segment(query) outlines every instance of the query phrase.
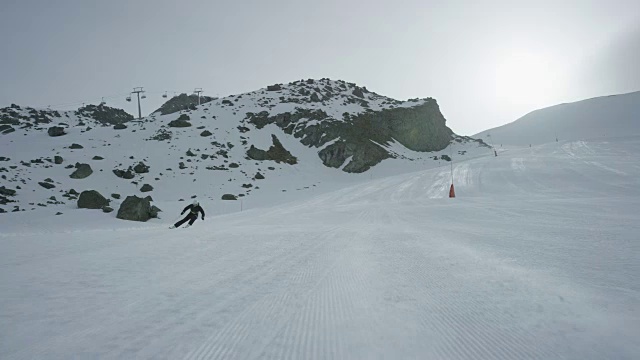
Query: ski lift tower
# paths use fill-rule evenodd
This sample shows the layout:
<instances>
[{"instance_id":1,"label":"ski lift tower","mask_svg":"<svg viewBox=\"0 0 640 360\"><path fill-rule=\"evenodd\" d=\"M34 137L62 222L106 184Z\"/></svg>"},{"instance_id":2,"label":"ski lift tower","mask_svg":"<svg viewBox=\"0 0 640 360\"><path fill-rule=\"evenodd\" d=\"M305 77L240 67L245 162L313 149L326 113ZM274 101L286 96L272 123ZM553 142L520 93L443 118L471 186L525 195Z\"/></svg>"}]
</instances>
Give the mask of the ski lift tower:
<instances>
[{"instance_id":1,"label":"ski lift tower","mask_svg":"<svg viewBox=\"0 0 640 360\"><path fill-rule=\"evenodd\" d=\"M198 105L200 105L200 95L203 91L202 88L195 88L194 93L197 94L198 98Z\"/></svg>"},{"instance_id":2,"label":"ski lift tower","mask_svg":"<svg viewBox=\"0 0 640 360\"><path fill-rule=\"evenodd\" d=\"M141 99L140 94L145 92L143 89L143 87L135 87L133 91L132 90L132 94L135 93L137 94L138 102L138 109L139 115L138 119L141 119L141 108L140 101ZM143 99L147 97L143 95L142 97Z\"/></svg>"}]
</instances>

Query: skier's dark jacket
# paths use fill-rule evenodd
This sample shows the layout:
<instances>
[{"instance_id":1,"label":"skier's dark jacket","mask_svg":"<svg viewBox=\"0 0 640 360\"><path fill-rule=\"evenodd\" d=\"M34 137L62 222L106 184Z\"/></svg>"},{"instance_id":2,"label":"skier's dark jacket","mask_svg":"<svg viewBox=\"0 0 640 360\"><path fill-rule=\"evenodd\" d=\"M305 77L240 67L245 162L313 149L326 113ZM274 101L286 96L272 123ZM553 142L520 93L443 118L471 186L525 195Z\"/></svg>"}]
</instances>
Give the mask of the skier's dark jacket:
<instances>
[{"instance_id":1,"label":"skier's dark jacket","mask_svg":"<svg viewBox=\"0 0 640 360\"><path fill-rule=\"evenodd\" d=\"M194 204L189 204L189 205L185 207L181 213L182 214L183 214L187 211L190 211L191 216L196 216L197 218L197 214L199 211L202 215L202 218L204 218L205 214L203 209L200 205L196 206L192 205Z\"/></svg>"}]
</instances>

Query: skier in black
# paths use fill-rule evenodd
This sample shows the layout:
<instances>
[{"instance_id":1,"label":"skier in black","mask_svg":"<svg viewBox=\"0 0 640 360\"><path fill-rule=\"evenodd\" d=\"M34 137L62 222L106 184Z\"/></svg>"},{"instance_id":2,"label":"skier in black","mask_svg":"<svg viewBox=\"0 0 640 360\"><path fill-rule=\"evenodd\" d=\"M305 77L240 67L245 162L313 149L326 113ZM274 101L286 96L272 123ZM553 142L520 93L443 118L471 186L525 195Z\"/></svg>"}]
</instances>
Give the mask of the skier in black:
<instances>
[{"instance_id":1,"label":"skier in black","mask_svg":"<svg viewBox=\"0 0 640 360\"><path fill-rule=\"evenodd\" d=\"M198 212L202 213L201 214L201 219L204 220L205 213L203 209L195 199L193 203L185 207L181 213L181 215L188 211L189 211L186 217L176 223L170 227L171 229L179 227L186 222L189 221L188 227L192 225L196 221L198 216Z\"/></svg>"}]
</instances>

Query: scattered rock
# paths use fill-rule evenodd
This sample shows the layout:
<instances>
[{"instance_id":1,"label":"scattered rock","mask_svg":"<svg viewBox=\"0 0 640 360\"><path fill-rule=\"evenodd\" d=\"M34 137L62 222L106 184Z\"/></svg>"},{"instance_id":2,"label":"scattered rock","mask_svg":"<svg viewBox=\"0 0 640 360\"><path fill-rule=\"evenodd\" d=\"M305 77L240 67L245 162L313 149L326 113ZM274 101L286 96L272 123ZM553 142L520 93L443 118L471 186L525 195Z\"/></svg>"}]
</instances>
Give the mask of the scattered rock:
<instances>
[{"instance_id":1,"label":"scattered rock","mask_svg":"<svg viewBox=\"0 0 640 360\"><path fill-rule=\"evenodd\" d=\"M163 211L154 205L152 205L149 213L152 218L156 218L158 217L158 213Z\"/></svg>"},{"instance_id":2,"label":"scattered rock","mask_svg":"<svg viewBox=\"0 0 640 360\"><path fill-rule=\"evenodd\" d=\"M55 188L55 185L47 182L38 182L38 184L44 188L49 189Z\"/></svg>"},{"instance_id":3,"label":"scattered rock","mask_svg":"<svg viewBox=\"0 0 640 360\"><path fill-rule=\"evenodd\" d=\"M96 160L103 160L104 158L100 156L95 156L91 159Z\"/></svg>"},{"instance_id":4,"label":"scattered rock","mask_svg":"<svg viewBox=\"0 0 640 360\"><path fill-rule=\"evenodd\" d=\"M189 127L193 125L189 122L185 120L174 120L170 122L169 122L168 126L171 127L178 127L176 128L185 127Z\"/></svg>"},{"instance_id":5,"label":"scattered rock","mask_svg":"<svg viewBox=\"0 0 640 360\"><path fill-rule=\"evenodd\" d=\"M120 199L121 197L121 195L116 193L112 193L114 194L111 194L111 197L115 199Z\"/></svg>"},{"instance_id":6,"label":"scattered rock","mask_svg":"<svg viewBox=\"0 0 640 360\"><path fill-rule=\"evenodd\" d=\"M7 124L4 124L0 125L0 133L4 134L8 134L15 131L15 128Z\"/></svg>"},{"instance_id":7,"label":"scattered rock","mask_svg":"<svg viewBox=\"0 0 640 360\"><path fill-rule=\"evenodd\" d=\"M282 90L282 86L279 84L273 84L275 85L271 85L267 86L267 91L277 91Z\"/></svg>"},{"instance_id":8,"label":"scattered rock","mask_svg":"<svg viewBox=\"0 0 640 360\"><path fill-rule=\"evenodd\" d=\"M118 130L127 129L127 126L125 124L119 123L121 124L117 124L113 126L113 128L114 130Z\"/></svg>"},{"instance_id":9,"label":"scattered rock","mask_svg":"<svg viewBox=\"0 0 640 360\"><path fill-rule=\"evenodd\" d=\"M135 176L131 169L132 168L130 168L125 171L125 170L118 169L114 169L113 172L117 177L129 180L134 178Z\"/></svg>"},{"instance_id":10,"label":"scattered rock","mask_svg":"<svg viewBox=\"0 0 640 360\"><path fill-rule=\"evenodd\" d=\"M255 179L261 180L266 178L259 172L257 172L255 176L254 175Z\"/></svg>"},{"instance_id":11,"label":"scattered rock","mask_svg":"<svg viewBox=\"0 0 640 360\"><path fill-rule=\"evenodd\" d=\"M79 144L75 143L74 143L68 148L73 149L83 149L83 146Z\"/></svg>"},{"instance_id":12,"label":"scattered rock","mask_svg":"<svg viewBox=\"0 0 640 360\"><path fill-rule=\"evenodd\" d=\"M104 206L102 209L103 212L106 213L110 213L114 211L114 209L108 206Z\"/></svg>"},{"instance_id":13,"label":"scattered rock","mask_svg":"<svg viewBox=\"0 0 640 360\"><path fill-rule=\"evenodd\" d=\"M143 192L148 192L153 190L153 187L152 186L148 184L144 184L141 188L140 191Z\"/></svg>"},{"instance_id":14,"label":"scattered rock","mask_svg":"<svg viewBox=\"0 0 640 360\"><path fill-rule=\"evenodd\" d=\"M101 209L104 207L109 205L109 200L102 196L98 191L94 190L87 190L82 192L81 192L79 197L77 203L78 208L93 209Z\"/></svg>"},{"instance_id":15,"label":"scattered rock","mask_svg":"<svg viewBox=\"0 0 640 360\"><path fill-rule=\"evenodd\" d=\"M128 196L122 203L119 208L118 212L116 216L119 219L134 221L139 221L144 222L154 217L153 215L157 216L157 211L153 210L152 209L149 198L141 198L134 195L132 196Z\"/></svg>"},{"instance_id":16,"label":"scattered rock","mask_svg":"<svg viewBox=\"0 0 640 360\"><path fill-rule=\"evenodd\" d=\"M84 164L76 163L75 167L76 169L70 176L71 178L76 179L83 179L91 175L93 172L89 164Z\"/></svg>"},{"instance_id":17,"label":"scattered rock","mask_svg":"<svg viewBox=\"0 0 640 360\"><path fill-rule=\"evenodd\" d=\"M66 134L64 127L54 126L48 129L48 135L52 137L54 137L61 136Z\"/></svg>"},{"instance_id":18,"label":"scattered rock","mask_svg":"<svg viewBox=\"0 0 640 360\"><path fill-rule=\"evenodd\" d=\"M226 194L222 195L221 199L224 200L237 200L237 196L236 196L232 194Z\"/></svg>"},{"instance_id":19,"label":"scattered rock","mask_svg":"<svg viewBox=\"0 0 640 360\"><path fill-rule=\"evenodd\" d=\"M140 174L149 172L149 166L148 166L142 162L139 162L133 169L135 172L136 173Z\"/></svg>"},{"instance_id":20,"label":"scattered rock","mask_svg":"<svg viewBox=\"0 0 640 360\"><path fill-rule=\"evenodd\" d=\"M206 130L204 131L200 134L200 136L205 137L211 136L213 134L210 131Z\"/></svg>"},{"instance_id":21,"label":"scattered rock","mask_svg":"<svg viewBox=\"0 0 640 360\"><path fill-rule=\"evenodd\" d=\"M54 163L57 164L62 164L63 162L63 158L60 156L56 156L58 155L54 156Z\"/></svg>"},{"instance_id":22,"label":"scattered rock","mask_svg":"<svg viewBox=\"0 0 640 360\"><path fill-rule=\"evenodd\" d=\"M0 187L0 195L11 196L15 196L16 192L15 190L10 189L6 188L4 185Z\"/></svg>"}]
</instances>

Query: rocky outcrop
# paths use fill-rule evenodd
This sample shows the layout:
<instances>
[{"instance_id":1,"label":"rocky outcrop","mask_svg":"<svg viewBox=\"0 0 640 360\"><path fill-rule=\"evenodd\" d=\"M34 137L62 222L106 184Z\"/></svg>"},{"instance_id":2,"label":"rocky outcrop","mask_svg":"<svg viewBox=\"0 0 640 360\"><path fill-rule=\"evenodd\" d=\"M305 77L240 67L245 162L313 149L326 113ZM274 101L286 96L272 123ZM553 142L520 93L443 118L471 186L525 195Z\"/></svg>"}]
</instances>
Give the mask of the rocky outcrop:
<instances>
[{"instance_id":1,"label":"rocky outcrop","mask_svg":"<svg viewBox=\"0 0 640 360\"><path fill-rule=\"evenodd\" d=\"M70 178L77 179L82 179L86 178L92 174L94 172L89 164L82 163L76 163L75 166L76 170L70 175Z\"/></svg>"},{"instance_id":2,"label":"rocky outcrop","mask_svg":"<svg viewBox=\"0 0 640 360\"><path fill-rule=\"evenodd\" d=\"M444 149L449 143L453 132L449 129L436 101L430 98L412 107L401 107L385 109L378 111L368 111L355 115L345 114L341 120L331 118L325 111L298 108L294 113L289 112L271 116L265 111L257 114L247 113L247 120L260 129L268 124L275 124L286 133L292 134L308 147L325 147L317 153L325 165L336 168L344 166L343 170L349 172L362 173L386 158L394 157L383 146L395 141L414 151L436 151ZM319 120L312 125L306 126L300 121ZM264 154L254 150L252 155L264 158ZM359 88L358 95L365 92L364 88ZM350 163L345 165L344 162L351 157Z\"/></svg>"},{"instance_id":3,"label":"rocky outcrop","mask_svg":"<svg viewBox=\"0 0 640 360\"><path fill-rule=\"evenodd\" d=\"M165 115L174 113L192 108L198 105L198 95L188 95L184 93L173 97L165 103L158 109L153 113L160 113L161 115ZM203 104L212 101L214 98L206 96L200 96L200 104Z\"/></svg>"},{"instance_id":4,"label":"rocky outcrop","mask_svg":"<svg viewBox=\"0 0 640 360\"><path fill-rule=\"evenodd\" d=\"M88 105L78 109L77 114L83 116L88 117L103 125L112 125L123 124L129 122L135 118L130 114L121 109L114 108L103 105Z\"/></svg>"},{"instance_id":5,"label":"rocky outcrop","mask_svg":"<svg viewBox=\"0 0 640 360\"><path fill-rule=\"evenodd\" d=\"M189 121L183 120L174 120L170 122L169 121L168 126L171 127L179 128L186 127L191 127L192 125Z\"/></svg>"},{"instance_id":6,"label":"rocky outcrop","mask_svg":"<svg viewBox=\"0 0 640 360\"><path fill-rule=\"evenodd\" d=\"M120 206L116 216L119 219L145 222L152 218L155 218L160 210L156 207L151 205L151 197L141 198L134 195L132 196L127 196Z\"/></svg>"},{"instance_id":7,"label":"rocky outcrop","mask_svg":"<svg viewBox=\"0 0 640 360\"><path fill-rule=\"evenodd\" d=\"M247 156L252 159L262 161L266 160L270 160L278 162L283 162L288 164L293 165L297 163L297 158L291 154L288 150L286 150L275 135L272 135L272 140L273 144L267 151L259 149L252 145L247 152Z\"/></svg>"},{"instance_id":8,"label":"rocky outcrop","mask_svg":"<svg viewBox=\"0 0 640 360\"><path fill-rule=\"evenodd\" d=\"M87 190L81 192L79 197L77 203L78 208L93 209L101 209L104 207L109 205L109 200L102 196L98 191L94 190Z\"/></svg>"}]
</instances>

